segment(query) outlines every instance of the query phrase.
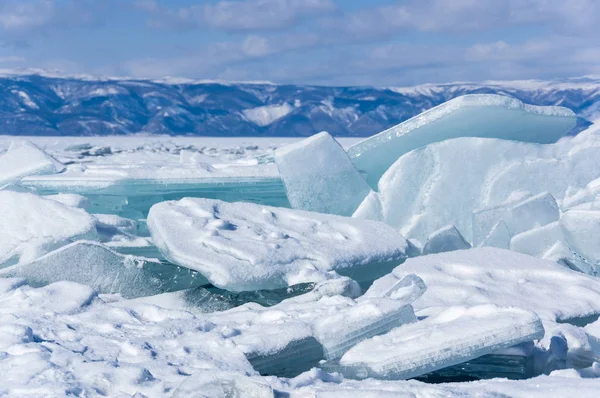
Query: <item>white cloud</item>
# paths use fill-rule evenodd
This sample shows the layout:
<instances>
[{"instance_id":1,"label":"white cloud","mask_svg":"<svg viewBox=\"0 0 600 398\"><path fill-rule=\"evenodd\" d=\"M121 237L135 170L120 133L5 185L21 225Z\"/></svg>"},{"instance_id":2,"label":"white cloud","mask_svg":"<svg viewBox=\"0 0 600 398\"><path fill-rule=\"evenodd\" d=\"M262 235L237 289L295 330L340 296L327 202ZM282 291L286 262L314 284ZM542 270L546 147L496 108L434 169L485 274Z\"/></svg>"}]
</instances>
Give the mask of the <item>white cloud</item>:
<instances>
[{"instance_id":1,"label":"white cloud","mask_svg":"<svg viewBox=\"0 0 600 398\"><path fill-rule=\"evenodd\" d=\"M0 56L0 64L7 63L21 63L26 61L26 58L18 56Z\"/></svg>"},{"instance_id":2,"label":"white cloud","mask_svg":"<svg viewBox=\"0 0 600 398\"><path fill-rule=\"evenodd\" d=\"M235 1L223 0L213 4L204 4L178 8L163 8L154 0L138 0L134 5L139 9L151 14L150 24L154 26L189 27L199 27L206 26L227 31L245 31L278 29L287 27L291 24L303 18L330 12L335 10L336 6L333 0L239 0Z\"/></svg>"}]
</instances>

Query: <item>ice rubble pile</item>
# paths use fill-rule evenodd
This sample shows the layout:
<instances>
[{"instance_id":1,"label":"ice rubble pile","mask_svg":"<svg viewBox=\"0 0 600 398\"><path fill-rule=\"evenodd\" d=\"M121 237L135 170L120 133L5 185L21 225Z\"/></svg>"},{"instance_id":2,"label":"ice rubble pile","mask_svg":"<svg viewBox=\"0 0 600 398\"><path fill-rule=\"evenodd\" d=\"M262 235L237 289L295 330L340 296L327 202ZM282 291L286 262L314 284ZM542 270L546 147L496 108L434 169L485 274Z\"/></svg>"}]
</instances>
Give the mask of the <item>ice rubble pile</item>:
<instances>
[{"instance_id":1,"label":"ice rubble pile","mask_svg":"<svg viewBox=\"0 0 600 398\"><path fill-rule=\"evenodd\" d=\"M32 144L13 144L0 159L0 297L0 373L6 376L0 394L47 393L163 396L271 396L299 391L309 394L406 393L420 388L410 378L436 382L504 377L522 379L555 372L543 382L559 377L600 377L600 293L598 237L600 233L600 138L593 129L554 144L575 124L573 113L561 107L533 107L502 96L476 95L455 99L351 147L348 153L326 132L276 150L271 164L250 159L213 165L208 154L188 150L143 152L92 151L86 146L67 148L61 153L68 167ZM470 388L458 387L444 392L462 394ZM496 392L494 383L479 385Z\"/></svg>"}]
</instances>

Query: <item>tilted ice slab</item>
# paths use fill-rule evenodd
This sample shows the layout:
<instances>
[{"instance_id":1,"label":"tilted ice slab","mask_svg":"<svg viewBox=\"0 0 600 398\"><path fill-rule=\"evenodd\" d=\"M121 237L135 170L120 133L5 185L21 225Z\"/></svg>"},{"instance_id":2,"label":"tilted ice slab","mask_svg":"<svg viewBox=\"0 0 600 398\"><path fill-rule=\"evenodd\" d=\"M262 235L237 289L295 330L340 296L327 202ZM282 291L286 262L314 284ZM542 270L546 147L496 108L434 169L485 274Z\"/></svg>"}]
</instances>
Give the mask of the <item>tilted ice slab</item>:
<instances>
[{"instance_id":1,"label":"tilted ice slab","mask_svg":"<svg viewBox=\"0 0 600 398\"><path fill-rule=\"evenodd\" d=\"M79 239L92 238L96 235L95 224L95 219L83 210L67 206L50 199L46 199L33 194L8 191L0 191L0 268L17 263L24 263L32 260L50 251Z\"/></svg>"},{"instance_id":2,"label":"tilted ice slab","mask_svg":"<svg viewBox=\"0 0 600 398\"><path fill-rule=\"evenodd\" d=\"M366 175L366 179L371 187L376 188L380 178L397 159L412 150L432 143L459 137L485 137L547 144L555 142L570 131L576 125L576 116L570 109L554 106L543 107L525 104L518 100L507 96L488 94L473 94L455 98L420 114L402 123L354 145L348 149L348 153L357 169Z\"/></svg>"},{"instance_id":3,"label":"tilted ice slab","mask_svg":"<svg viewBox=\"0 0 600 398\"><path fill-rule=\"evenodd\" d=\"M592 210L582 209L578 207L565 212L561 218L560 223L560 228L565 235L565 239L572 248L579 254L588 260L591 264L600 265L600 210Z\"/></svg>"},{"instance_id":4,"label":"tilted ice slab","mask_svg":"<svg viewBox=\"0 0 600 398\"><path fill-rule=\"evenodd\" d=\"M486 247L438 254L409 259L391 273L375 281L371 287L365 294L376 294L387 289L409 274L418 274L429 288L413 305L419 316L423 310L431 312L451 306L473 306L481 304L493 304L505 307L517 307L536 312L550 331L555 322L593 315L600 314L600 279L572 271L556 263L502 249Z\"/></svg>"},{"instance_id":5,"label":"tilted ice slab","mask_svg":"<svg viewBox=\"0 0 600 398\"><path fill-rule=\"evenodd\" d=\"M26 279L30 286L40 286L63 280L80 283L89 286L99 293L112 294L119 294L123 297L130 298L160 294L161 293L186 289L207 284L207 280L199 274L186 268L130 256L123 256L99 244L92 242L79 241L49 253L44 256L29 263L16 265L0 270L0 277L21 277Z\"/></svg>"},{"instance_id":6,"label":"tilted ice slab","mask_svg":"<svg viewBox=\"0 0 600 398\"><path fill-rule=\"evenodd\" d=\"M430 233L450 224L455 225L468 241L472 241L471 221L473 211L503 205L517 197L537 195L547 192L555 198L559 206L569 193L583 188L600 175L600 136L584 133L574 138L551 145L542 145L492 139L474 138L461 138L432 144L404 155L384 174L379 183L379 193L368 196L357 212L358 216L382 220L399 229L404 236L424 241ZM489 233L487 228L480 236Z\"/></svg>"},{"instance_id":7,"label":"tilted ice slab","mask_svg":"<svg viewBox=\"0 0 600 398\"><path fill-rule=\"evenodd\" d=\"M15 182L26 176L34 175L53 174L58 173L64 170L65 166L61 163L30 142L24 141L12 141L6 153L0 156L0 186L8 183Z\"/></svg>"},{"instance_id":8,"label":"tilted ice slab","mask_svg":"<svg viewBox=\"0 0 600 398\"><path fill-rule=\"evenodd\" d=\"M535 313L517 308L502 308L492 305L482 305L468 308L462 307L452 307L425 320L396 328L384 335L365 340L349 350L340 360L340 369L344 375L355 378L406 379L416 377L440 369L467 361L524 342L540 339L544 336L544 329L539 318Z\"/></svg>"},{"instance_id":9,"label":"tilted ice slab","mask_svg":"<svg viewBox=\"0 0 600 398\"><path fill-rule=\"evenodd\" d=\"M323 213L351 216L364 199L370 193L370 188L351 162L346 152L337 141L326 132L322 132L302 141L279 148L275 152L275 160L286 189L287 195L292 208Z\"/></svg>"},{"instance_id":10,"label":"tilted ice slab","mask_svg":"<svg viewBox=\"0 0 600 398\"><path fill-rule=\"evenodd\" d=\"M469 249L471 246L464 238L458 230L453 225L449 225L434 232L429 236L423 248L422 253L423 255L432 254L450 251Z\"/></svg>"},{"instance_id":11,"label":"tilted ice slab","mask_svg":"<svg viewBox=\"0 0 600 398\"><path fill-rule=\"evenodd\" d=\"M174 263L200 272L214 285L228 290L237 291L279 288L299 283L326 279L331 271L348 276L360 282L374 279L388 272L391 266L401 263L405 259L406 241L393 228L382 223L330 215L280 208L261 206L249 203L228 203L216 200L187 198L182 200L159 203L151 208L147 222L155 244L166 258Z\"/></svg>"}]
</instances>

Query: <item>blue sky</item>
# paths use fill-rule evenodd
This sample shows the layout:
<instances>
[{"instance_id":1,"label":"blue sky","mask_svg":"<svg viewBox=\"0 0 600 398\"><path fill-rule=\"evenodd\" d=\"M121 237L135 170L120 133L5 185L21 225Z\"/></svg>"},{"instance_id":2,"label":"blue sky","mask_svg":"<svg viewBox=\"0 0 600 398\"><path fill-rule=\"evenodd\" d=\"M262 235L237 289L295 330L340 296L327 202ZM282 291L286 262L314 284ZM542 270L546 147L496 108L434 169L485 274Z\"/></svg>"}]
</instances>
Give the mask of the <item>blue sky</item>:
<instances>
[{"instance_id":1,"label":"blue sky","mask_svg":"<svg viewBox=\"0 0 600 398\"><path fill-rule=\"evenodd\" d=\"M433 82L558 78L600 74L600 0L196 0L0 0L0 69L38 68L54 70L62 73L159 78L168 76L241 81L266 80L281 83L390 86L419 84Z\"/></svg>"}]
</instances>

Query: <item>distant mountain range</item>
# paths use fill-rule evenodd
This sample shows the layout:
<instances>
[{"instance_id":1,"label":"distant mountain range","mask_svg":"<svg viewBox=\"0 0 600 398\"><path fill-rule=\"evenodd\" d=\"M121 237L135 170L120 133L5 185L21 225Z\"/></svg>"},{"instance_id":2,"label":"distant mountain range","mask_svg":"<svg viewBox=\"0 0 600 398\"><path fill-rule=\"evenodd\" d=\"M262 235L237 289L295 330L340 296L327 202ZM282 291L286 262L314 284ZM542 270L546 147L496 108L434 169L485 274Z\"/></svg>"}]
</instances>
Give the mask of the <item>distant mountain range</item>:
<instances>
[{"instance_id":1,"label":"distant mountain range","mask_svg":"<svg viewBox=\"0 0 600 398\"><path fill-rule=\"evenodd\" d=\"M262 83L231 83L177 80L98 79L79 77L58 77L36 74L0 74L0 134L15 135L55 135L68 136L150 134L219 136L308 136L324 130L338 136L369 136L401 122L423 111L457 96L474 93L495 93L513 96L527 103L539 105L560 105L570 108L580 116L580 127L600 118L600 78L589 77L554 81L523 81L433 84L394 88L305 86Z\"/></svg>"}]
</instances>

